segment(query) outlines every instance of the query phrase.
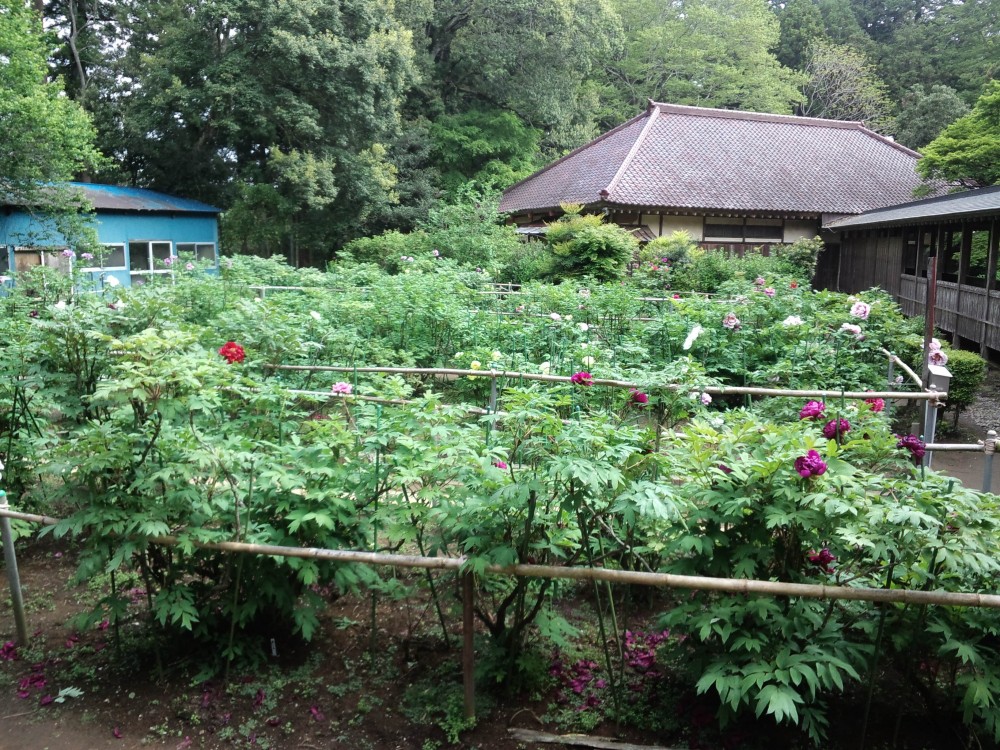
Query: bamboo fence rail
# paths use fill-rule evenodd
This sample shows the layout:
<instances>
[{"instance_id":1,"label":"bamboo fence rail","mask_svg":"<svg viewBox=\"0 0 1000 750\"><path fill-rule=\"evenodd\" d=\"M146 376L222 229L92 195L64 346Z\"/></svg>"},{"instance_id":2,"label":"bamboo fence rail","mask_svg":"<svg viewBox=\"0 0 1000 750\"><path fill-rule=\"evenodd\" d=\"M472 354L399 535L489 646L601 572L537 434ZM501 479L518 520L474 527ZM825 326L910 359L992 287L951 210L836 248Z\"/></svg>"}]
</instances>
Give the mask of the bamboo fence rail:
<instances>
[{"instance_id":1,"label":"bamboo fence rail","mask_svg":"<svg viewBox=\"0 0 1000 750\"><path fill-rule=\"evenodd\" d=\"M788 389L773 389L757 387L719 386L694 387L675 384L667 384L656 386L644 386L638 383L613 379L592 378L591 385L624 388L654 387L673 391L692 390L717 395L753 395L767 397L789 397L862 400L874 398L901 398L939 402L947 399L947 392L856 391ZM264 364L267 369L287 371L318 372L374 373L484 378L547 382L552 383L571 383L571 377L501 370L480 370L444 368L375 367L369 366L359 367L345 366Z\"/></svg>"}]
</instances>

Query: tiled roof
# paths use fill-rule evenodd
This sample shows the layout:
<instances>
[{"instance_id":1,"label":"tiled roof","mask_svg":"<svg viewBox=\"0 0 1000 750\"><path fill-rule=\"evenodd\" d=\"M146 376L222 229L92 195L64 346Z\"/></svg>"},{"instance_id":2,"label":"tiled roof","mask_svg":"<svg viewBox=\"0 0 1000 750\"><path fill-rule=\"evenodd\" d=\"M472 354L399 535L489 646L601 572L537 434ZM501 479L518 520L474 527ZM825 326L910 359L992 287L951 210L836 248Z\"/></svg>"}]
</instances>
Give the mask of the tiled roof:
<instances>
[{"instance_id":1,"label":"tiled roof","mask_svg":"<svg viewBox=\"0 0 1000 750\"><path fill-rule=\"evenodd\" d=\"M864 127L861 123L652 103L650 109L507 189L501 201L500 211L518 213L556 209L562 203L701 210L854 214L908 200L921 182L913 168L920 155Z\"/></svg>"},{"instance_id":2,"label":"tiled roof","mask_svg":"<svg viewBox=\"0 0 1000 750\"><path fill-rule=\"evenodd\" d=\"M178 197L141 188L122 187L103 184L70 182L71 187L81 190L88 201L96 210L123 211L204 213L219 214L221 210L208 204L199 201Z\"/></svg>"},{"instance_id":3,"label":"tiled roof","mask_svg":"<svg viewBox=\"0 0 1000 750\"><path fill-rule=\"evenodd\" d=\"M943 218L954 219L979 216L1000 216L1000 186L995 186L937 197L893 206L829 222L826 226L832 229L844 229L870 226L928 222Z\"/></svg>"}]
</instances>

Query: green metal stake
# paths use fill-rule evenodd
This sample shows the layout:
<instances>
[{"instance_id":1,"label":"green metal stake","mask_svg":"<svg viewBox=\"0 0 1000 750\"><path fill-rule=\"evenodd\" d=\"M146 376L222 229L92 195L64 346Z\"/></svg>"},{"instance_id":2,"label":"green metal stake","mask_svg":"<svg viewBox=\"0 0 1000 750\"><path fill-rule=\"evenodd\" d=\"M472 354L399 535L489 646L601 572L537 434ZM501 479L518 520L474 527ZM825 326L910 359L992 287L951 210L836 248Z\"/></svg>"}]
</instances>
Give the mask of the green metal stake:
<instances>
[{"instance_id":1,"label":"green metal stake","mask_svg":"<svg viewBox=\"0 0 1000 750\"><path fill-rule=\"evenodd\" d=\"M27 646L28 638L23 599L16 559L9 517L3 516L0 519L0 536L4 549L4 554L15 620L17 644L21 646ZM6 492L0 489L0 511L6 511L9 507ZM2 462L0 462L0 469L4 468Z\"/></svg>"}]
</instances>

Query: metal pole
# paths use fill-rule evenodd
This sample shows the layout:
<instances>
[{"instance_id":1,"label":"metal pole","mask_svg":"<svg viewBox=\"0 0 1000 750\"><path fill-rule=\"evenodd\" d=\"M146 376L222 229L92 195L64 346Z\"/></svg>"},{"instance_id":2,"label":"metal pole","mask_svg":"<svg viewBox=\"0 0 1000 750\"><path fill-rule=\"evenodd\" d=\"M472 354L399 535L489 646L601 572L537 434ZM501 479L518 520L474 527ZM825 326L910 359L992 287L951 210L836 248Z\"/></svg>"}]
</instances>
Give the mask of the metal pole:
<instances>
[{"instance_id":1,"label":"metal pole","mask_svg":"<svg viewBox=\"0 0 1000 750\"><path fill-rule=\"evenodd\" d=\"M497 379L494 373L491 382L491 388L489 402L489 409L490 413L495 413L497 410Z\"/></svg>"},{"instance_id":2,"label":"metal pole","mask_svg":"<svg viewBox=\"0 0 1000 750\"><path fill-rule=\"evenodd\" d=\"M925 404L923 439L925 443L934 443L937 418L937 401L933 400L928 400ZM932 459L933 451L927 451L923 460L923 465L930 469ZM937 387L934 385L929 385L928 392L937 392Z\"/></svg>"},{"instance_id":3,"label":"metal pole","mask_svg":"<svg viewBox=\"0 0 1000 750\"><path fill-rule=\"evenodd\" d=\"M17 642L18 646L27 646L28 642L27 628L22 593L18 571L10 522L9 517L3 516L0 520L0 537L2 541L15 621ZM9 506L6 493L0 489L0 510L7 510Z\"/></svg>"},{"instance_id":4,"label":"metal pole","mask_svg":"<svg viewBox=\"0 0 1000 750\"><path fill-rule=\"evenodd\" d=\"M983 491L988 493L992 491L992 468L994 455L996 450L997 434L996 430L989 430L987 434L987 438L984 445L984 453L985 455L983 481Z\"/></svg>"},{"instance_id":5,"label":"metal pole","mask_svg":"<svg viewBox=\"0 0 1000 750\"><path fill-rule=\"evenodd\" d=\"M473 639L474 631L473 611L474 603L473 573L465 572L462 576L463 604L463 660L464 703L465 719L475 719L474 647Z\"/></svg>"},{"instance_id":6,"label":"metal pole","mask_svg":"<svg viewBox=\"0 0 1000 750\"><path fill-rule=\"evenodd\" d=\"M935 321L935 315L937 288L937 255L938 245L936 244L929 254L928 260L929 264L926 282L925 315L925 321L921 378L925 386L929 381L930 347L933 337Z\"/></svg>"}]
</instances>

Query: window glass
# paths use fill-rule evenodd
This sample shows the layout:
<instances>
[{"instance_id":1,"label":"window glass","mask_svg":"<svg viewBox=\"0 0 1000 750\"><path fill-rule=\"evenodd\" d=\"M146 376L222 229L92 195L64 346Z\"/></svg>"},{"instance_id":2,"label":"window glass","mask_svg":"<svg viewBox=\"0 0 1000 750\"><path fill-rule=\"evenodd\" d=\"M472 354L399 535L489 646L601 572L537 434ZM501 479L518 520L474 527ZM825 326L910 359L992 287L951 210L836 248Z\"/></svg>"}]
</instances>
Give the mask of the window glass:
<instances>
[{"instance_id":1,"label":"window glass","mask_svg":"<svg viewBox=\"0 0 1000 750\"><path fill-rule=\"evenodd\" d=\"M8 273L10 269L9 248L4 245L0 245L0 276Z\"/></svg>"},{"instance_id":2,"label":"window glass","mask_svg":"<svg viewBox=\"0 0 1000 750\"><path fill-rule=\"evenodd\" d=\"M129 242L129 268L133 271L146 271L150 270L149 252L149 243L145 242Z\"/></svg>"},{"instance_id":3,"label":"window glass","mask_svg":"<svg viewBox=\"0 0 1000 750\"><path fill-rule=\"evenodd\" d=\"M215 248L214 243L177 243L176 247L178 256L185 254L191 254L198 261L207 262L214 265L216 261Z\"/></svg>"}]
</instances>

